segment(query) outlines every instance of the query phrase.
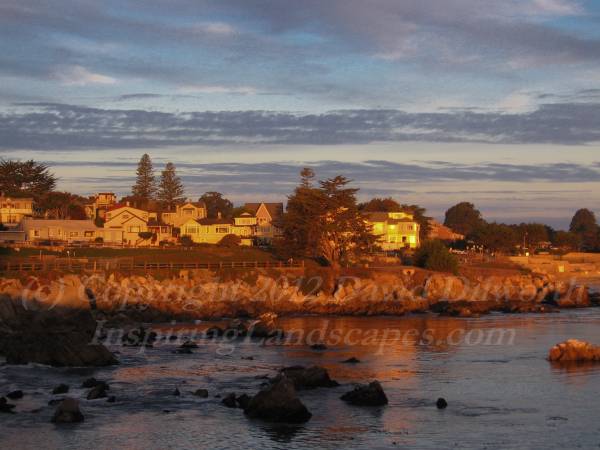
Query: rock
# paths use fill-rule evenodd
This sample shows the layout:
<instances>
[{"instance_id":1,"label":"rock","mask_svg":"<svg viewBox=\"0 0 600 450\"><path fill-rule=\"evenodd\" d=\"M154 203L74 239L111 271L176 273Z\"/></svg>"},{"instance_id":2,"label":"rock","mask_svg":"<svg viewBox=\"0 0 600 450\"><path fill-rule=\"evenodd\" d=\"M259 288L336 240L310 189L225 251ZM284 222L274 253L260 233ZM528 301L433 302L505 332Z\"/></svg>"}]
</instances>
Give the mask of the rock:
<instances>
[{"instance_id":1,"label":"rock","mask_svg":"<svg viewBox=\"0 0 600 450\"><path fill-rule=\"evenodd\" d=\"M15 400L23 398L24 395L22 390L16 390L8 393L6 396L8 399Z\"/></svg>"},{"instance_id":2,"label":"rock","mask_svg":"<svg viewBox=\"0 0 600 450\"><path fill-rule=\"evenodd\" d=\"M339 397L344 401L357 406L379 406L386 405L388 401L387 397L378 381L374 381L367 385L360 385L356 387L351 391Z\"/></svg>"},{"instance_id":3,"label":"rock","mask_svg":"<svg viewBox=\"0 0 600 450\"><path fill-rule=\"evenodd\" d=\"M561 296L560 296L556 302L557 306L561 308L577 308L588 307L592 305L588 291L587 287L582 286L578 286L569 290Z\"/></svg>"},{"instance_id":4,"label":"rock","mask_svg":"<svg viewBox=\"0 0 600 450\"><path fill-rule=\"evenodd\" d=\"M108 403L112 403L116 402L116 397L113 395L112 395L108 397L107 400Z\"/></svg>"},{"instance_id":5,"label":"rock","mask_svg":"<svg viewBox=\"0 0 600 450\"><path fill-rule=\"evenodd\" d=\"M436 402L436 407L439 409L445 409L448 405L447 401L443 398L438 398Z\"/></svg>"},{"instance_id":6,"label":"rock","mask_svg":"<svg viewBox=\"0 0 600 450\"><path fill-rule=\"evenodd\" d=\"M108 384L98 384L89 391L86 398L89 400L93 400L107 397L107 393L106 392L108 388Z\"/></svg>"},{"instance_id":7,"label":"rock","mask_svg":"<svg viewBox=\"0 0 600 450\"><path fill-rule=\"evenodd\" d=\"M180 392L178 388L175 388L173 392L172 393L173 396L180 396Z\"/></svg>"},{"instance_id":8,"label":"rock","mask_svg":"<svg viewBox=\"0 0 600 450\"><path fill-rule=\"evenodd\" d=\"M355 357L351 357L341 362L344 363L349 364L353 364L360 363L360 360Z\"/></svg>"},{"instance_id":9,"label":"rock","mask_svg":"<svg viewBox=\"0 0 600 450\"><path fill-rule=\"evenodd\" d=\"M192 393L194 395L201 398L208 398L209 394L208 390L204 389L198 389Z\"/></svg>"},{"instance_id":10,"label":"rock","mask_svg":"<svg viewBox=\"0 0 600 450\"><path fill-rule=\"evenodd\" d=\"M245 409L247 408L251 398L250 396L246 394L242 394L236 398L236 401L240 408Z\"/></svg>"},{"instance_id":11,"label":"rock","mask_svg":"<svg viewBox=\"0 0 600 450\"><path fill-rule=\"evenodd\" d=\"M219 327L215 326L206 330L205 335L208 338L220 337L224 335L224 330Z\"/></svg>"},{"instance_id":12,"label":"rock","mask_svg":"<svg viewBox=\"0 0 600 450\"><path fill-rule=\"evenodd\" d=\"M291 380L297 390L312 389L320 387L335 387L340 385L336 381L331 379L326 369L318 366L314 366L307 368L300 366L291 366L283 369L280 374L276 379L277 382L280 378L285 377Z\"/></svg>"},{"instance_id":13,"label":"rock","mask_svg":"<svg viewBox=\"0 0 600 450\"><path fill-rule=\"evenodd\" d=\"M132 329L123 335L122 340L123 345L128 346L151 346L156 341L157 337L157 333L142 326Z\"/></svg>"},{"instance_id":14,"label":"rock","mask_svg":"<svg viewBox=\"0 0 600 450\"><path fill-rule=\"evenodd\" d=\"M90 388L94 387L100 383L105 383L100 381L93 377L90 377L83 382L81 387L84 388Z\"/></svg>"},{"instance_id":15,"label":"rock","mask_svg":"<svg viewBox=\"0 0 600 450\"><path fill-rule=\"evenodd\" d=\"M180 348L178 349L195 349L199 348L198 344L192 341L186 341L178 347Z\"/></svg>"},{"instance_id":16,"label":"rock","mask_svg":"<svg viewBox=\"0 0 600 450\"><path fill-rule=\"evenodd\" d=\"M234 319L228 323L224 331L225 335L230 338L237 337L245 337L248 333L248 328L247 324L243 321L239 319Z\"/></svg>"},{"instance_id":17,"label":"rock","mask_svg":"<svg viewBox=\"0 0 600 450\"><path fill-rule=\"evenodd\" d=\"M14 411L12 411L15 407L15 405L11 404L8 403L5 397L0 397L0 412L5 413L14 413Z\"/></svg>"},{"instance_id":18,"label":"rock","mask_svg":"<svg viewBox=\"0 0 600 450\"><path fill-rule=\"evenodd\" d=\"M321 343L317 343L312 345L309 347L313 350L320 351L327 350L328 347L325 344Z\"/></svg>"},{"instance_id":19,"label":"rock","mask_svg":"<svg viewBox=\"0 0 600 450\"><path fill-rule=\"evenodd\" d=\"M179 354L193 354L192 348L188 347L178 347L174 352L174 353Z\"/></svg>"},{"instance_id":20,"label":"rock","mask_svg":"<svg viewBox=\"0 0 600 450\"><path fill-rule=\"evenodd\" d=\"M260 419L271 422L305 423L313 416L297 397L293 382L286 378L282 378L274 384L259 392L251 398L243 412L249 417Z\"/></svg>"},{"instance_id":21,"label":"rock","mask_svg":"<svg viewBox=\"0 0 600 450\"><path fill-rule=\"evenodd\" d=\"M235 393L229 393L222 399L221 403L227 407L230 408L235 408L236 406L236 397Z\"/></svg>"},{"instance_id":22,"label":"rock","mask_svg":"<svg viewBox=\"0 0 600 450\"><path fill-rule=\"evenodd\" d=\"M79 402L73 398L67 397L58 405L52 418L52 423L74 423L81 422L85 419L79 408Z\"/></svg>"},{"instance_id":23,"label":"rock","mask_svg":"<svg viewBox=\"0 0 600 450\"><path fill-rule=\"evenodd\" d=\"M61 384L57 386L53 389L52 394L56 395L57 394L64 394L69 392L69 386L61 383Z\"/></svg>"},{"instance_id":24,"label":"rock","mask_svg":"<svg viewBox=\"0 0 600 450\"><path fill-rule=\"evenodd\" d=\"M595 346L587 342L571 339L558 344L551 348L548 357L549 361L554 362L600 362L600 346Z\"/></svg>"}]
</instances>

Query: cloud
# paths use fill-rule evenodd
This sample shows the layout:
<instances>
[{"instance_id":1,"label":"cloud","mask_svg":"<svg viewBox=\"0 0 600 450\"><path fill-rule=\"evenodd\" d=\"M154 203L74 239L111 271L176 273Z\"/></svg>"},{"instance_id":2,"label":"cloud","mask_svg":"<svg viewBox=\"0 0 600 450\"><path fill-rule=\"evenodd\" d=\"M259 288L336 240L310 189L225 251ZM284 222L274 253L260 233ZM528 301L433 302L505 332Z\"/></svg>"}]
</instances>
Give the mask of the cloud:
<instances>
[{"instance_id":1,"label":"cloud","mask_svg":"<svg viewBox=\"0 0 600 450\"><path fill-rule=\"evenodd\" d=\"M221 22L207 22L194 25L191 28L193 32L206 33L214 35L223 36L229 36L235 34L237 30L235 27L227 23Z\"/></svg>"},{"instance_id":2,"label":"cloud","mask_svg":"<svg viewBox=\"0 0 600 450\"><path fill-rule=\"evenodd\" d=\"M59 80L62 84L66 85L83 86L93 84L113 84L118 83L116 79L109 76L91 72L84 67L77 65L76 66L66 67L56 69L52 75L55 79Z\"/></svg>"},{"instance_id":3,"label":"cloud","mask_svg":"<svg viewBox=\"0 0 600 450\"><path fill-rule=\"evenodd\" d=\"M179 92L197 94L227 94L254 95L258 93L256 88L248 86L235 86L213 85L206 85L193 84L181 86L176 90Z\"/></svg>"},{"instance_id":4,"label":"cloud","mask_svg":"<svg viewBox=\"0 0 600 450\"><path fill-rule=\"evenodd\" d=\"M533 0L533 4L540 13L544 13L549 14L563 16L561 15L567 16L580 14L582 13L582 9L581 5L577 2L566 0Z\"/></svg>"},{"instance_id":5,"label":"cloud","mask_svg":"<svg viewBox=\"0 0 600 450\"><path fill-rule=\"evenodd\" d=\"M111 148L136 148L190 145L251 144L304 144L317 145L362 144L377 142L468 142L526 144L584 144L600 142L600 103L562 103L546 104L531 112L513 113L466 111L454 110L435 113L409 113L397 110L342 110L317 114L265 111L196 111L177 113L129 109L104 109L52 103L20 103L15 110L0 114L0 149L38 149L45 150Z\"/></svg>"}]
</instances>

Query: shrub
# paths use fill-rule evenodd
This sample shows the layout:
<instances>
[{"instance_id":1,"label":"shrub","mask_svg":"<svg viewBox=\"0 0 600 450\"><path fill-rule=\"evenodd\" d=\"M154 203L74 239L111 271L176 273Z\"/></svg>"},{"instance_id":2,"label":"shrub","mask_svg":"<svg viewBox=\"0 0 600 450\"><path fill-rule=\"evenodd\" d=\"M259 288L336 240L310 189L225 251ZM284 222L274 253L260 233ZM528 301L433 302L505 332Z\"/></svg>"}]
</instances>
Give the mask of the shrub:
<instances>
[{"instance_id":1,"label":"shrub","mask_svg":"<svg viewBox=\"0 0 600 450\"><path fill-rule=\"evenodd\" d=\"M194 245L194 243L190 235L184 235L180 237L180 241L183 246L186 247L190 247Z\"/></svg>"},{"instance_id":2,"label":"shrub","mask_svg":"<svg viewBox=\"0 0 600 450\"><path fill-rule=\"evenodd\" d=\"M241 238L238 236L234 234L228 234L222 238L218 245L222 247L238 247L241 243Z\"/></svg>"},{"instance_id":3,"label":"shrub","mask_svg":"<svg viewBox=\"0 0 600 450\"><path fill-rule=\"evenodd\" d=\"M458 271L458 260L455 255L451 254L442 241L437 240L425 241L422 246L417 250L414 256L414 265L435 271L450 272L456 274Z\"/></svg>"},{"instance_id":4,"label":"shrub","mask_svg":"<svg viewBox=\"0 0 600 450\"><path fill-rule=\"evenodd\" d=\"M96 237L94 240L95 243L103 243L104 241L105 240L101 237Z\"/></svg>"},{"instance_id":5,"label":"shrub","mask_svg":"<svg viewBox=\"0 0 600 450\"><path fill-rule=\"evenodd\" d=\"M151 239L154 235L154 233L147 231L145 232L139 232L138 235L141 239L146 240L147 240Z\"/></svg>"}]
</instances>

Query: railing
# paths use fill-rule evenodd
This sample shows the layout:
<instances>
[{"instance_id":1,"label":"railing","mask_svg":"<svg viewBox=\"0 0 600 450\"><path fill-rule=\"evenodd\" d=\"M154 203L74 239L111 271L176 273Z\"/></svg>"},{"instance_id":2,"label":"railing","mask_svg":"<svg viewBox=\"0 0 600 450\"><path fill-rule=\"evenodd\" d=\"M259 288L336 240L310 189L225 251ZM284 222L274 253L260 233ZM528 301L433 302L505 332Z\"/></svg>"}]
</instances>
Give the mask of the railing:
<instances>
[{"instance_id":1,"label":"railing","mask_svg":"<svg viewBox=\"0 0 600 450\"><path fill-rule=\"evenodd\" d=\"M231 261L209 262L171 262L137 261L130 260L122 261L112 260L80 261L75 260L71 262L67 261L32 261L12 262L4 261L0 262L0 272L29 272L53 270L60 271L92 271L115 270L171 270L194 269L234 269L257 268L300 268L304 267L304 261Z\"/></svg>"}]
</instances>

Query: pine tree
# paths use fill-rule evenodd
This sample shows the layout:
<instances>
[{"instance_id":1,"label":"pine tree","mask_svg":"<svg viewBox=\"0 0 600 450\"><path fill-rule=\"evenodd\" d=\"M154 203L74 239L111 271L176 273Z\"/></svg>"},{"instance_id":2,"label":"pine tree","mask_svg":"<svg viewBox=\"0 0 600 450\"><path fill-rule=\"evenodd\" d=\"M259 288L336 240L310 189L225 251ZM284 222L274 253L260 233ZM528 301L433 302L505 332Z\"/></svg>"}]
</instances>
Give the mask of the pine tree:
<instances>
[{"instance_id":1,"label":"pine tree","mask_svg":"<svg viewBox=\"0 0 600 450\"><path fill-rule=\"evenodd\" d=\"M152 200L156 191L155 177L152 162L148 154L144 154L139 161L137 170L136 172L137 176L135 185L132 188L132 196L136 198L140 203L145 204Z\"/></svg>"},{"instance_id":2,"label":"pine tree","mask_svg":"<svg viewBox=\"0 0 600 450\"><path fill-rule=\"evenodd\" d=\"M169 161L165 167L165 168L161 173L161 178L157 197L161 204L168 209L173 209L175 205L181 201L183 197L184 191L183 185L180 179L177 175L175 165Z\"/></svg>"}]
</instances>

